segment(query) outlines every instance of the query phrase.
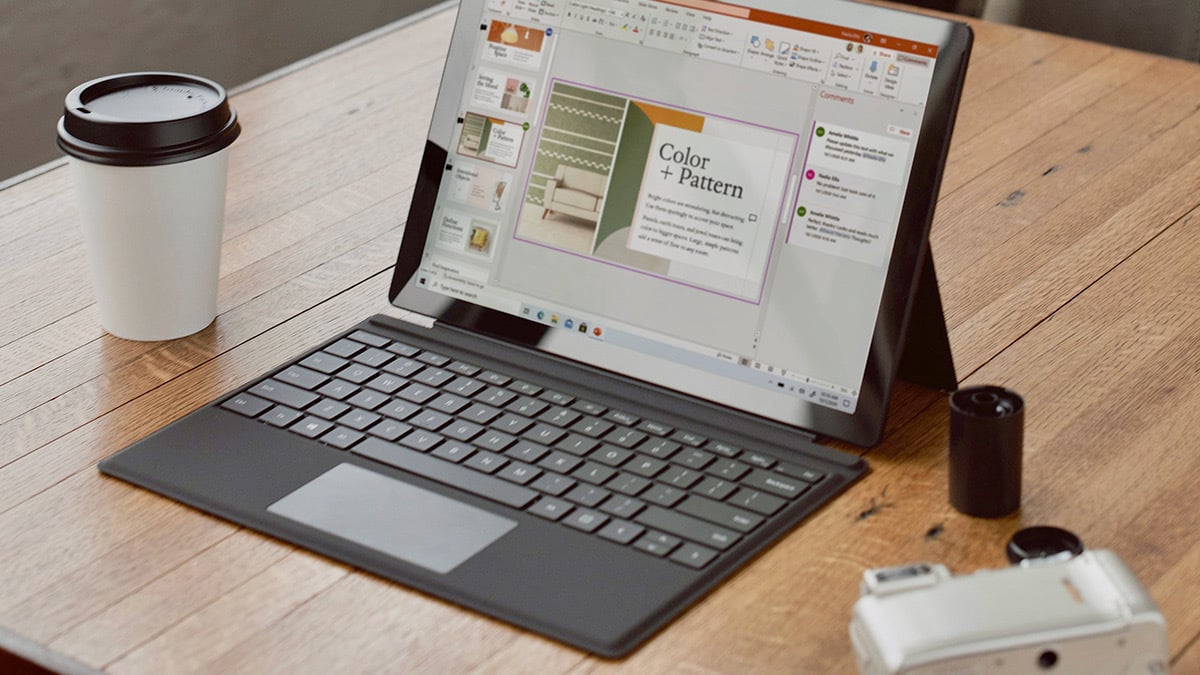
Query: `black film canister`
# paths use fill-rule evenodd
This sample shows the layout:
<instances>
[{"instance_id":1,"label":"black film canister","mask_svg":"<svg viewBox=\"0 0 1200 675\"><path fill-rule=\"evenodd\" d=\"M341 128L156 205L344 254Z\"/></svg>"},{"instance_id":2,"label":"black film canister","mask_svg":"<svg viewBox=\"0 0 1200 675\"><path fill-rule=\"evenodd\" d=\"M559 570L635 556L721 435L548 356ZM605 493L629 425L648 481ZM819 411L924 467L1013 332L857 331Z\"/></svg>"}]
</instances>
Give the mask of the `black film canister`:
<instances>
[{"instance_id":1,"label":"black film canister","mask_svg":"<svg viewBox=\"0 0 1200 675\"><path fill-rule=\"evenodd\" d=\"M990 518L1008 515L1020 507L1023 435L1024 402L1018 394L998 386L978 386L959 390L950 397L949 491L951 504L960 512L971 516Z\"/></svg>"}]
</instances>

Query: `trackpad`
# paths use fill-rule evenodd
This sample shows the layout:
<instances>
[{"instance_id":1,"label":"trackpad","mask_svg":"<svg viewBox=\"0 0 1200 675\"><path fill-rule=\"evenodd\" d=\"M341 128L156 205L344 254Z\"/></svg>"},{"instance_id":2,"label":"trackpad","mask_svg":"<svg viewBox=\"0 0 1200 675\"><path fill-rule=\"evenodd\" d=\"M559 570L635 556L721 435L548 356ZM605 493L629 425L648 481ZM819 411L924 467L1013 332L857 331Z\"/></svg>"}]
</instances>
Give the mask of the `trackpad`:
<instances>
[{"instance_id":1,"label":"trackpad","mask_svg":"<svg viewBox=\"0 0 1200 675\"><path fill-rule=\"evenodd\" d=\"M516 522L461 502L348 463L341 463L268 507L268 511L442 574L449 572L515 527Z\"/></svg>"}]
</instances>

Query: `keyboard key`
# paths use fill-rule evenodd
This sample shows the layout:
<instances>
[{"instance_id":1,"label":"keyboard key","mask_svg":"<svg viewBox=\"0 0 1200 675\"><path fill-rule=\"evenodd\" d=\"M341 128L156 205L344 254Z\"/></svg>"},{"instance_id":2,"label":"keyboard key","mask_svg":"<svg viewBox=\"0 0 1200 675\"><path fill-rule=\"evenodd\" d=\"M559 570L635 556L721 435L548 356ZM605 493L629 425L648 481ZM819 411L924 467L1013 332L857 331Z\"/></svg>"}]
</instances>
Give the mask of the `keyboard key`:
<instances>
[{"instance_id":1,"label":"keyboard key","mask_svg":"<svg viewBox=\"0 0 1200 675\"><path fill-rule=\"evenodd\" d=\"M360 389L357 385L340 379L335 379L318 388L317 392L325 397L340 400L344 400Z\"/></svg>"},{"instance_id":2,"label":"keyboard key","mask_svg":"<svg viewBox=\"0 0 1200 675\"><path fill-rule=\"evenodd\" d=\"M607 408L600 404L584 400L577 400L571 407L587 415L598 416L602 415L606 412Z\"/></svg>"},{"instance_id":3,"label":"keyboard key","mask_svg":"<svg viewBox=\"0 0 1200 675\"><path fill-rule=\"evenodd\" d=\"M557 451L555 451L538 463L542 468L564 474L569 473L583 463L582 459Z\"/></svg>"},{"instance_id":4,"label":"keyboard key","mask_svg":"<svg viewBox=\"0 0 1200 675\"><path fill-rule=\"evenodd\" d=\"M611 495L609 491L599 487L580 484L566 494L565 498L571 501L586 507L593 507L601 503Z\"/></svg>"},{"instance_id":5,"label":"keyboard key","mask_svg":"<svg viewBox=\"0 0 1200 675\"><path fill-rule=\"evenodd\" d=\"M641 496L643 500L661 505L668 508L679 502L686 495L685 491L658 483L655 483L646 491Z\"/></svg>"},{"instance_id":6,"label":"keyboard key","mask_svg":"<svg viewBox=\"0 0 1200 675\"><path fill-rule=\"evenodd\" d=\"M523 463L514 461L510 463L496 474L501 478L518 484L525 485L533 480L542 473L540 469Z\"/></svg>"},{"instance_id":7,"label":"keyboard key","mask_svg":"<svg viewBox=\"0 0 1200 675\"><path fill-rule=\"evenodd\" d=\"M467 458L475 452L475 448L459 441L450 441L437 446L431 453L433 456L440 457L449 461L457 463Z\"/></svg>"},{"instance_id":8,"label":"keyboard key","mask_svg":"<svg viewBox=\"0 0 1200 675\"><path fill-rule=\"evenodd\" d=\"M637 425L637 429L646 433L658 436L666 436L670 434L674 431L674 427L666 424L649 420L644 420Z\"/></svg>"},{"instance_id":9,"label":"keyboard key","mask_svg":"<svg viewBox=\"0 0 1200 675\"><path fill-rule=\"evenodd\" d=\"M670 552L671 548L664 545L651 538L644 536L634 543L634 548L659 557L664 557Z\"/></svg>"},{"instance_id":10,"label":"keyboard key","mask_svg":"<svg viewBox=\"0 0 1200 675\"><path fill-rule=\"evenodd\" d=\"M290 430L303 436L310 438L316 438L335 426L331 422L310 416L307 416L300 420L290 427Z\"/></svg>"},{"instance_id":11,"label":"keyboard key","mask_svg":"<svg viewBox=\"0 0 1200 675\"><path fill-rule=\"evenodd\" d=\"M570 434L558 442L554 447L569 453L579 456L585 455L599 445L599 441L583 436L576 434Z\"/></svg>"},{"instance_id":12,"label":"keyboard key","mask_svg":"<svg viewBox=\"0 0 1200 675\"><path fill-rule=\"evenodd\" d=\"M736 446L727 443L716 441L709 441L705 446L706 449L718 455L731 459L738 457L741 453L741 449Z\"/></svg>"},{"instance_id":13,"label":"keyboard key","mask_svg":"<svg viewBox=\"0 0 1200 675\"><path fill-rule=\"evenodd\" d=\"M604 437L604 441L617 445L624 448L632 448L636 446L648 437L645 433L632 429L615 429L609 433Z\"/></svg>"},{"instance_id":14,"label":"keyboard key","mask_svg":"<svg viewBox=\"0 0 1200 675\"><path fill-rule=\"evenodd\" d=\"M472 405L460 414L459 417L465 419L481 424L486 424L496 417L501 414L501 411L490 406L477 403Z\"/></svg>"},{"instance_id":15,"label":"keyboard key","mask_svg":"<svg viewBox=\"0 0 1200 675\"><path fill-rule=\"evenodd\" d=\"M412 430L411 426L407 424L388 419L384 419L368 429L368 433L388 441L395 441L405 434Z\"/></svg>"},{"instance_id":16,"label":"keyboard key","mask_svg":"<svg viewBox=\"0 0 1200 675\"><path fill-rule=\"evenodd\" d=\"M410 418L408 422L415 426L432 431L438 431L451 422L453 418L439 411L427 409Z\"/></svg>"},{"instance_id":17,"label":"keyboard key","mask_svg":"<svg viewBox=\"0 0 1200 675\"><path fill-rule=\"evenodd\" d=\"M605 502L601 510L614 516L627 519L632 518L644 508L646 507L646 503L638 499L625 496L615 496Z\"/></svg>"},{"instance_id":18,"label":"keyboard key","mask_svg":"<svg viewBox=\"0 0 1200 675\"><path fill-rule=\"evenodd\" d=\"M390 400L389 395L370 389L363 389L346 400L348 403L367 410L374 410Z\"/></svg>"},{"instance_id":19,"label":"keyboard key","mask_svg":"<svg viewBox=\"0 0 1200 675\"><path fill-rule=\"evenodd\" d=\"M308 412L326 419L334 419L341 415L351 408L350 406L335 400L324 399L314 405Z\"/></svg>"},{"instance_id":20,"label":"keyboard key","mask_svg":"<svg viewBox=\"0 0 1200 675\"><path fill-rule=\"evenodd\" d=\"M502 456L488 451L478 451L465 461L464 465L489 474L497 471L509 461Z\"/></svg>"},{"instance_id":21,"label":"keyboard key","mask_svg":"<svg viewBox=\"0 0 1200 675\"><path fill-rule=\"evenodd\" d=\"M275 406L275 408L257 418L276 427L285 428L303 416L303 413L284 406Z\"/></svg>"},{"instance_id":22,"label":"keyboard key","mask_svg":"<svg viewBox=\"0 0 1200 675\"><path fill-rule=\"evenodd\" d=\"M616 410L612 410L605 414L604 418L619 425L631 427L637 424L641 420L638 416L625 412Z\"/></svg>"},{"instance_id":23,"label":"keyboard key","mask_svg":"<svg viewBox=\"0 0 1200 675\"><path fill-rule=\"evenodd\" d=\"M502 387L506 385L511 381L510 377L486 370L476 377L481 380L490 384Z\"/></svg>"},{"instance_id":24,"label":"keyboard key","mask_svg":"<svg viewBox=\"0 0 1200 675\"><path fill-rule=\"evenodd\" d=\"M509 384L508 388L526 396L536 396L542 391L542 387L525 381L517 380Z\"/></svg>"},{"instance_id":25,"label":"keyboard key","mask_svg":"<svg viewBox=\"0 0 1200 675\"><path fill-rule=\"evenodd\" d=\"M744 462L756 467L767 469L772 468L776 463L776 459L760 453L746 452L740 459Z\"/></svg>"},{"instance_id":26,"label":"keyboard key","mask_svg":"<svg viewBox=\"0 0 1200 675\"><path fill-rule=\"evenodd\" d=\"M616 474L616 470L590 461L570 474L574 477L594 485L599 485L604 483Z\"/></svg>"},{"instance_id":27,"label":"keyboard key","mask_svg":"<svg viewBox=\"0 0 1200 675\"><path fill-rule=\"evenodd\" d=\"M669 550L679 546L682 542L679 538L662 532L651 530L645 534L644 539L655 543L667 548Z\"/></svg>"},{"instance_id":28,"label":"keyboard key","mask_svg":"<svg viewBox=\"0 0 1200 675\"><path fill-rule=\"evenodd\" d=\"M375 411L398 421L402 421L407 419L421 409L419 405L401 400L395 400Z\"/></svg>"},{"instance_id":29,"label":"keyboard key","mask_svg":"<svg viewBox=\"0 0 1200 675\"><path fill-rule=\"evenodd\" d=\"M501 452L515 442L516 438L510 435L494 430L489 429L475 439L474 444L482 448L495 452Z\"/></svg>"},{"instance_id":30,"label":"keyboard key","mask_svg":"<svg viewBox=\"0 0 1200 675\"><path fill-rule=\"evenodd\" d=\"M470 404L469 400L463 397L448 393L444 393L428 404L429 407L448 414L455 414Z\"/></svg>"},{"instance_id":31,"label":"keyboard key","mask_svg":"<svg viewBox=\"0 0 1200 675\"><path fill-rule=\"evenodd\" d=\"M373 368L379 368L396 357L393 354L378 348L372 347L360 352L352 358L354 361Z\"/></svg>"},{"instance_id":32,"label":"keyboard key","mask_svg":"<svg viewBox=\"0 0 1200 675\"><path fill-rule=\"evenodd\" d=\"M609 445L602 445L599 449L589 455L589 459L613 467L617 467L623 464L633 456L633 452Z\"/></svg>"},{"instance_id":33,"label":"keyboard key","mask_svg":"<svg viewBox=\"0 0 1200 675\"><path fill-rule=\"evenodd\" d=\"M658 480L668 483L678 488L685 489L689 488L697 482L703 477L700 472L675 465L671 466L658 476Z\"/></svg>"},{"instance_id":34,"label":"keyboard key","mask_svg":"<svg viewBox=\"0 0 1200 675\"><path fill-rule=\"evenodd\" d=\"M489 387L476 397L476 401L491 406L499 408L505 406L511 401L516 399L517 395L513 392L495 387Z\"/></svg>"},{"instance_id":35,"label":"keyboard key","mask_svg":"<svg viewBox=\"0 0 1200 675\"><path fill-rule=\"evenodd\" d=\"M803 481L765 470L757 469L741 481L746 486L766 491L776 495L790 499L797 497L807 490L809 485Z\"/></svg>"},{"instance_id":36,"label":"keyboard key","mask_svg":"<svg viewBox=\"0 0 1200 675\"><path fill-rule=\"evenodd\" d=\"M314 352L306 357L299 363L305 368L322 372L326 375L331 375L341 369L346 368L346 364L351 363L346 359L322 352ZM353 345L356 343L348 340L342 340ZM361 350L362 345L358 345L355 351Z\"/></svg>"},{"instance_id":37,"label":"keyboard key","mask_svg":"<svg viewBox=\"0 0 1200 675\"><path fill-rule=\"evenodd\" d=\"M785 500L754 490L743 488L727 500L728 503L749 509L763 515L773 515L786 504Z\"/></svg>"},{"instance_id":38,"label":"keyboard key","mask_svg":"<svg viewBox=\"0 0 1200 675\"><path fill-rule=\"evenodd\" d=\"M362 344L347 338L343 338L325 347L323 351L346 360L366 347ZM317 368L309 364L302 361L302 364L324 372L333 372ZM316 356L326 357L327 355L318 352L307 358L312 358ZM339 368L346 363L343 360L342 364L337 366Z\"/></svg>"},{"instance_id":39,"label":"keyboard key","mask_svg":"<svg viewBox=\"0 0 1200 675\"><path fill-rule=\"evenodd\" d=\"M765 520L762 516L722 503L694 495L690 495L687 499L674 508L680 512L691 515L716 524L725 526L744 533L751 531Z\"/></svg>"},{"instance_id":40,"label":"keyboard key","mask_svg":"<svg viewBox=\"0 0 1200 675\"><path fill-rule=\"evenodd\" d=\"M679 430L671 435L671 439L690 446L699 447L705 444L708 439L698 434L682 430Z\"/></svg>"},{"instance_id":41,"label":"keyboard key","mask_svg":"<svg viewBox=\"0 0 1200 675\"><path fill-rule=\"evenodd\" d=\"M337 419L340 424L358 430L366 429L380 420L380 416L371 412L359 409L352 409Z\"/></svg>"},{"instance_id":42,"label":"keyboard key","mask_svg":"<svg viewBox=\"0 0 1200 675\"><path fill-rule=\"evenodd\" d=\"M632 474L621 472L607 483L606 487L614 491L630 496L637 496L652 485L652 481Z\"/></svg>"},{"instance_id":43,"label":"keyboard key","mask_svg":"<svg viewBox=\"0 0 1200 675\"><path fill-rule=\"evenodd\" d=\"M681 449L681 445L673 441L659 438L653 438L639 448L639 452L646 453L660 459L668 459Z\"/></svg>"},{"instance_id":44,"label":"keyboard key","mask_svg":"<svg viewBox=\"0 0 1200 675\"><path fill-rule=\"evenodd\" d=\"M447 427L441 430L445 436L462 441L470 441L484 431L484 427L468 421L459 420L455 420Z\"/></svg>"},{"instance_id":45,"label":"keyboard key","mask_svg":"<svg viewBox=\"0 0 1200 675\"><path fill-rule=\"evenodd\" d=\"M670 560L694 569L701 569L714 559L717 555L716 551L691 543L686 543L670 556Z\"/></svg>"},{"instance_id":46,"label":"keyboard key","mask_svg":"<svg viewBox=\"0 0 1200 675\"><path fill-rule=\"evenodd\" d=\"M554 406L547 410L537 417L538 420L558 427L566 427L573 423L581 417L580 413L560 406Z\"/></svg>"},{"instance_id":47,"label":"keyboard key","mask_svg":"<svg viewBox=\"0 0 1200 675\"><path fill-rule=\"evenodd\" d=\"M406 358L398 358L384 366L383 370L394 375L407 379L424 369L424 365L412 359Z\"/></svg>"},{"instance_id":48,"label":"keyboard key","mask_svg":"<svg viewBox=\"0 0 1200 675\"><path fill-rule=\"evenodd\" d=\"M738 487L736 483L709 476L705 478L701 483L693 488L692 491L702 495L719 501L723 500L735 491Z\"/></svg>"},{"instance_id":49,"label":"keyboard key","mask_svg":"<svg viewBox=\"0 0 1200 675\"><path fill-rule=\"evenodd\" d=\"M498 419L492 422L491 426L496 429L514 435L518 435L526 429L533 425L533 421L526 417L511 413L506 413Z\"/></svg>"},{"instance_id":50,"label":"keyboard key","mask_svg":"<svg viewBox=\"0 0 1200 675\"><path fill-rule=\"evenodd\" d=\"M516 485L437 458L374 438L368 438L352 448L352 452L415 474L518 509L523 509L537 497L537 493L523 486Z\"/></svg>"},{"instance_id":51,"label":"keyboard key","mask_svg":"<svg viewBox=\"0 0 1200 675\"><path fill-rule=\"evenodd\" d=\"M545 472L530 485L533 489L558 497L576 485L576 481L566 476L560 475L553 473Z\"/></svg>"},{"instance_id":52,"label":"keyboard key","mask_svg":"<svg viewBox=\"0 0 1200 675\"><path fill-rule=\"evenodd\" d=\"M645 528L637 524L621 520L614 520L605 525L598 533L599 536L623 545L627 544L632 541L645 531Z\"/></svg>"},{"instance_id":53,"label":"keyboard key","mask_svg":"<svg viewBox=\"0 0 1200 675\"><path fill-rule=\"evenodd\" d=\"M805 467L784 462L780 462L775 468L775 471L783 473L789 476L798 478L811 484L815 484L824 478L825 474L821 472Z\"/></svg>"},{"instance_id":54,"label":"keyboard key","mask_svg":"<svg viewBox=\"0 0 1200 675\"><path fill-rule=\"evenodd\" d=\"M357 330L347 337L365 344L380 348L387 347L392 341L387 338L380 336L376 334L361 330Z\"/></svg>"},{"instance_id":55,"label":"keyboard key","mask_svg":"<svg viewBox=\"0 0 1200 675\"><path fill-rule=\"evenodd\" d=\"M338 372L338 377L356 384L361 384L377 375L379 371L374 368L360 364L352 364Z\"/></svg>"},{"instance_id":56,"label":"keyboard key","mask_svg":"<svg viewBox=\"0 0 1200 675\"><path fill-rule=\"evenodd\" d=\"M427 368L411 377L412 380L434 387L440 387L455 378L454 374L448 371L438 368Z\"/></svg>"},{"instance_id":57,"label":"keyboard key","mask_svg":"<svg viewBox=\"0 0 1200 675\"><path fill-rule=\"evenodd\" d=\"M439 367L447 365L452 360L448 357L437 352L425 351L416 356L417 360Z\"/></svg>"},{"instance_id":58,"label":"keyboard key","mask_svg":"<svg viewBox=\"0 0 1200 675\"><path fill-rule=\"evenodd\" d=\"M523 434L524 438L536 442L547 445L551 445L566 436L566 432L559 428L545 423L540 423L530 429Z\"/></svg>"},{"instance_id":59,"label":"keyboard key","mask_svg":"<svg viewBox=\"0 0 1200 675\"><path fill-rule=\"evenodd\" d=\"M434 397L439 394L439 390L423 384L413 383L398 393L398 396L415 403L423 404Z\"/></svg>"},{"instance_id":60,"label":"keyboard key","mask_svg":"<svg viewBox=\"0 0 1200 675\"><path fill-rule=\"evenodd\" d=\"M247 393L296 409L303 409L320 398L315 394L286 383L280 382L269 378L251 388Z\"/></svg>"},{"instance_id":61,"label":"keyboard key","mask_svg":"<svg viewBox=\"0 0 1200 675\"><path fill-rule=\"evenodd\" d=\"M420 353L419 349L411 345L399 341L395 341L388 345L386 349L403 357L410 358L415 356Z\"/></svg>"},{"instance_id":62,"label":"keyboard key","mask_svg":"<svg viewBox=\"0 0 1200 675\"><path fill-rule=\"evenodd\" d=\"M582 434L592 438L599 438L615 427L612 423L595 417L585 417L571 426L570 430L578 434Z\"/></svg>"},{"instance_id":63,"label":"keyboard key","mask_svg":"<svg viewBox=\"0 0 1200 675\"><path fill-rule=\"evenodd\" d=\"M506 450L504 454L508 457L528 463L535 463L550 452L548 448L526 440L522 440Z\"/></svg>"},{"instance_id":64,"label":"keyboard key","mask_svg":"<svg viewBox=\"0 0 1200 675\"><path fill-rule=\"evenodd\" d=\"M446 366L446 369L464 376L471 377L479 373L481 369L479 367L460 361L454 361Z\"/></svg>"},{"instance_id":65,"label":"keyboard key","mask_svg":"<svg viewBox=\"0 0 1200 675\"><path fill-rule=\"evenodd\" d=\"M444 390L464 397L472 397L480 391L484 389L486 385L477 380L461 376L456 378L444 387Z\"/></svg>"},{"instance_id":66,"label":"keyboard key","mask_svg":"<svg viewBox=\"0 0 1200 675\"><path fill-rule=\"evenodd\" d=\"M549 408L549 404L534 398L523 396L508 406L509 410L528 417L535 417L543 411Z\"/></svg>"},{"instance_id":67,"label":"keyboard key","mask_svg":"<svg viewBox=\"0 0 1200 675\"><path fill-rule=\"evenodd\" d=\"M568 526L589 533L594 531L609 520L608 516L586 509L577 509L560 521Z\"/></svg>"},{"instance_id":68,"label":"keyboard key","mask_svg":"<svg viewBox=\"0 0 1200 675\"><path fill-rule=\"evenodd\" d=\"M289 383L299 387L303 389L312 390L324 383L329 378L325 374L309 369L299 365L293 365L274 375L275 379Z\"/></svg>"},{"instance_id":69,"label":"keyboard key","mask_svg":"<svg viewBox=\"0 0 1200 675\"><path fill-rule=\"evenodd\" d=\"M445 439L439 435L430 431L419 429L415 429L400 440L401 444L422 452L426 452L435 447Z\"/></svg>"},{"instance_id":70,"label":"keyboard key","mask_svg":"<svg viewBox=\"0 0 1200 675\"><path fill-rule=\"evenodd\" d=\"M737 481L750 470L750 466L731 459L719 460L708 467L708 472L729 480Z\"/></svg>"},{"instance_id":71,"label":"keyboard key","mask_svg":"<svg viewBox=\"0 0 1200 675\"><path fill-rule=\"evenodd\" d=\"M569 512L575 507L567 502L551 497L543 497L536 502L527 510L531 513L552 521L557 521Z\"/></svg>"},{"instance_id":72,"label":"keyboard key","mask_svg":"<svg viewBox=\"0 0 1200 675\"><path fill-rule=\"evenodd\" d=\"M541 393L539 397L545 400L560 406L569 406L575 399L575 397L565 393L552 390L546 390Z\"/></svg>"},{"instance_id":73,"label":"keyboard key","mask_svg":"<svg viewBox=\"0 0 1200 675\"><path fill-rule=\"evenodd\" d=\"M736 532L689 516L651 505L634 519L639 524L721 550L729 549L740 537Z\"/></svg>"},{"instance_id":74,"label":"keyboard key","mask_svg":"<svg viewBox=\"0 0 1200 675\"><path fill-rule=\"evenodd\" d=\"M366 386L378 391L388 394L392 394L406 384L407 380L398 376L388 373L381 373L366 383Z\"/></svg>"},{"instance_id":75,"label":"keyboard key","mask_svg":"<svg viewBox=\"0 0 1200 675\"><path fill-rule=\"evenodd\" d=\"M331 430L322 436L319 440L327 444L340 449L346 449L364 437L364 434L358 431L339 426Z\"/></svg>"},{"instance_id":76,"label":"keyboard key","mask_svg":"<svg viewBox=\"0 0 1200 675\"><path fill-rule=\"evenodd\" d=\"M715 455L706 451L697 449L686 449L672 457L673 462L698 470L702 470L715 460Z\"/></svg>"},{"instance_id":77,"label":"keyboard key","mask_svg":"<svg viewBox=\"0 0 1200 675\"><path fill-rule=\"evenodd\" d=\"M272 406L271 402L262 398L246 393L240 393L223 402L220 407L230 410L249 417L257 417Z\"/></svg>"}]
</instances>

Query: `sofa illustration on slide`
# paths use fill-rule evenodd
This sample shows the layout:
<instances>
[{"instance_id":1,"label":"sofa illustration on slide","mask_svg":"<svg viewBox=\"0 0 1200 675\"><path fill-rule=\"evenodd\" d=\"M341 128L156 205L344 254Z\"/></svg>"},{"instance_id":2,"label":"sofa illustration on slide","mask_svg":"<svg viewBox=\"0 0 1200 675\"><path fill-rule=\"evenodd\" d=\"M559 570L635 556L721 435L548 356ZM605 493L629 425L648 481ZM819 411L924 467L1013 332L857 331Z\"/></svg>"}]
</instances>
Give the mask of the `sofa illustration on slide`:
<instances>
[{"instance_id":1,"label":"sofa illustration on slide","mask_svg":"<svg viewBox=\"0 0 1200 675\"><path fill-rule=\"evenodd\" d=\"M598 222L603 203L603 193L607 177L604 175L560 164L556 170L554 178L547 181L545 189L543 219L552 212L562 213L595 223Z\"/></svg>"}]
</instances>

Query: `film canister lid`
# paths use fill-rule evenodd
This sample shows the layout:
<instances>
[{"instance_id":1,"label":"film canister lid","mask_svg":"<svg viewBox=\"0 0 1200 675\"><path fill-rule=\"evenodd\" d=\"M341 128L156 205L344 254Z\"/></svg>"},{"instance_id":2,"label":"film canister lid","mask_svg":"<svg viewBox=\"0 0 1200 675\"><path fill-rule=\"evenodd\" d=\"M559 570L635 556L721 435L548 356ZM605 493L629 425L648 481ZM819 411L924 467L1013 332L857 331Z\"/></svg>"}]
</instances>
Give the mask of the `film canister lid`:
<instances>
[{"instance_id":1,"label":"film canister lid","mask_svg":"<svg viewBox=\"0 0 1200 675\"><path fill-rule=\"evenodd\" d=\"M989 518L1006 516L1020 507L1023 442L1024 401L1018 394L999 386L977 386L958 390L950 398L949 490L951 504L962 513L973 516Z\"/></svg>"},{"instance_id":2,"label":"film canister lid","mask_svg":"<svg viewBox=\"0 0 1200 675\"><path fill-rule=\"evenodd\" d=\"M192 75L164 72L139 72L107 76L83 83L69 92L65 99L64 112L57 125L57 144L66 154L93 163L124 166L154 166L182 162L212 154L231 145L241 132L236 114L229 104L225 89L212 80Z\"/></svg>"}]
</instances>

